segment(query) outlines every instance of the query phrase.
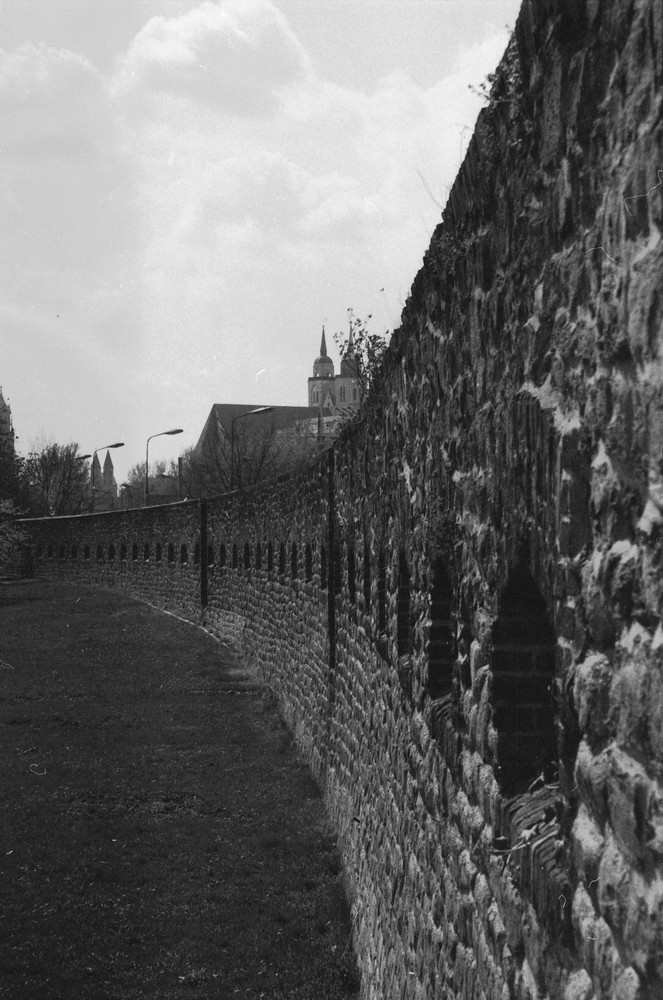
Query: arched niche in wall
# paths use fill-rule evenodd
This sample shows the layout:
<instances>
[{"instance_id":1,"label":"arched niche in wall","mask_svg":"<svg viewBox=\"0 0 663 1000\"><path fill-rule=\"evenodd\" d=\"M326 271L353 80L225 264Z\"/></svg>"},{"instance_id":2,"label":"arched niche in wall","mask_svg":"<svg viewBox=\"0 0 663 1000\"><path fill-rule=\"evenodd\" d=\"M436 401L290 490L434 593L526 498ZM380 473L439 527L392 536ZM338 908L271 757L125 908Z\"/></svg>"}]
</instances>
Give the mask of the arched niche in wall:
<instances>
[{"instance_id":1,"label":"arched niche in wall","mask_svg":"<svg viewBox=\"0 0 663 1000\"><path fill-rule=\"evenodd\" d=\"M307 542L305 548L305 581L309 583L312 579L313 573L313 556L311 544Z\"/></svg>"},{"instance_id":2,"label":"arched niche in wall","mask_svg":"<svg viewBox=\"0 0 663 1000\"><path fill-rule=\"evenodd\" d=\"M201 539L197 538L194 544L194 565L200 565L201 555L201 549L200 540Z\"/></svg>"},{"instance_id":3,"label":"arched niche in wall","mask_svg":"<svg viewBox=\"0 0 663 1000\"><path fill-rule=\"evenodd\" d=\"M121 543L120 552L120 558L123 562L127 560L127 547L126 543Z\"/></svg>"},{"instance_id":4,"label":"arched niche in wall","mask_svg":"<svg viewBox=\"0 0 663 1000\"><path fill-rule=\"evenodd\" d=\"M148 562L150 558L150 547L148 543L145 543L143 556L144 562Z\"/></svg>"},{"instance_id":5,"label":"arched niche in wall","mask_svg":"<svg viewBox=\"0 0 663 1000\"><path fill-rule=\"evenodd\" d=\"M338 533L339 529L337 524L336 529L336 537L333 548L333 564L332 568L333 574L333 591L335 595L340 595L342 588L342 561L341 546L338 540Z\"/></svg>"},{"instance_id":6,"label":"arched niche in wall","mask_svg":"<svg viewBox=\"0 0 663 1000\"><path fill-rule=\"evenodd\" d=\"M259 570L262 569L262 547L259 541L256 543L255 558L255 568Z\"/></svg>"},{"instance_id":7,"label":"arched niche in wall","mask_svg":"<svg viewBox=\"0 0 663 1000\"><path fill-rule=\"evenodd\" d=\"M349 599L352 604L356 603L356 568L355 551L353 545L348 545L347 550L348 591Z\"/></svg>"},{"instance_id":8,"label":"arched niche in wall","mask_svg":"<svg viewBox=\"0 0 663 1000\"><path fill-rule=\"evenodd\" d=\"M379 552L378 559L377 594L377 627L380 634L386 633L387 629L387 590L386 567L386 557L384 548L382 547Z\"/></svg>"},{"instance_id":9,"label":"arched niche in wall","mask_svg":"<svg viewBox=\"0 0 663 1000\"><path fill-rule=\"evenodd\" d=\"M250 569L251 564L250 553L250 547L248 542L245 542L244 546L243 557L243 565L245 569Z\"/></svg>"},{"instance_id":10,"label":"arched niche in wall","mask_svg":"<svg viewBox=\"0 0 663 1000\"><path fill-rule=\"evenodd\" d=\"M364 609L366 613L370 612L371 604L371 587L372 583L371 576L371 557L370 546L367 537L364 538L363 553L363 593Z\"/></svg>"},{"instance_id":11,"label":"arched niche in wall","mask_svg":"<svg viewBox=\"0 0 663 1000\"><path fill-rule=\"evenodd\" d=\"M133 542L132 549L132 561L138 561L138 544ZM89 548L86 546L87 553L86 558L89 558Z\"/></svg>"},{"instance_id":12,"label":"arched niche in wall","mask_svg":"<svg viewBox=\"0 0 663 1000\"><path fill-rule=\"evenodd\" d=\"M321 589L327 589L328 583L328 567L327 550L324 544L321 548L320 575L320 585Z\"/></svg>"},{"instance_id":13,"label":"arched niche in wall","mask_svg":"<svg viewBox=\"0 0 663 1000\"><path fill-rule=\"evenodd\" d=\"M108 561L112 563L115 559L115 548L114 544L111 543L108 548Z\"/></svg>"},{"instance_id":14,"label":"arched niche in wall","mask_svg":"<svg viewBox=\"0 0 663 1000\"><path fill-rule=\"evenodd\" d=\"M162 558L162 548L161 543L157 543L155 549L155 562L161 562Z\"/></svg>"},{"instance_id":15,"label":"arched niche in wall","mask_svg":"<svg viewBox=\"0 0 663 1000\"><path fill-rule=\"evenodd\" d=\"M273 571L274 554L273 545L270 540L267 547L267 571L269 572Z\"/></svg>"},{"instance_id":16,"label":"arched niche in wall","mask_svg":"<svg viewBox=\"0 0 663 1000\"><path fill-rule=\"evenodd\" d=\"M444 560L439 556L432 566L430 594L430 623L428 653L428 693L432 699L440 698L451 691L453 676L453 667L455 660L454 622L452 618L453 600L453 591Z\"/></svg>"},{"instance_id":17,"label":"arched niche in wall","mask_svg":"<svg viewBox=\"0 0 663 1000\"><path fill-rule=\"evenodd\" d=\"M237 546L234 542L232 549L232 568L235 569L238 567L238 555Z\"/></svg>"},{"instance_id":18,"label":"arched niche in wall","mask_svg":"<svg viewBox=\"0 0 663 1000\"><path fill-rule=\"evenodd\" d=\"M73 544L71 547L71 558L75 560L76 559L77 559L78 554L78 550L77 545Z\"/></svg>"},{"instance_id":19,"label":"arched niche in wall","mask_svg":"<svg viewBox=\"0 0 663 1000\"><path fill-rule=\"evenodd\" d=\"M493 724L497 732L497 775L502 790L509 795L523 792L541 772L548 774L556 766L557 758L552 690L554 680L556 639L544 599L529 571L521 565L512 572L499 602L498 615L493 628L492 677Z\"/></svg>"},{"instance_id":20,"label":"arched niche in wall","mask_svg":"<svg viewBox=\"0 0 663 1000\"><path fill-rule=\"evenodd\" d=\"M286 556L285 543L281 541L279 549L279 575L285 575L286 569Z\"/></svg>"},{"instance_id":21,"label":"arched niche in wall","mask_svg":"<svg viewBox=\"0 0 663 1000\"><path fill-rule=\"evenodd\" d=\"M213 567L215 562L214 555L214 548L212 544L208 544L207 549L207 563L208 567Z\"/></svg>"},{"instance_id":22,"label":"arched niche in wall","mask_svg":"<svg viewBox=\"0 0 663 1000\"><path fill-rule=\"evenodd\" d=\"M402 549L399 553L398 585L397 594L397 649L399 658L410 654L412 643L411 612L410 605L410 572L405 553Z\"/></svg>"},{"instance_id":23,"label":"arched niche in wall","mask_svg":"<svg viewBox=\"0 0 663 1000\"><path fill-rule=\"evenodd\" d=\"M399 555L397 594L397 609L396 636L398 659L398 671L402 689L408 701L412 700L413 689L412 684L412 654L413 634L411 604L411 586L410 573L405 551L401 548Z\"/></svg>"},{"instance_id":24,"label":"arched niche in wall","mask_svg":"<svg viewBox=\"0 0 663 1000\"><path fill-rule=\"evenodd\" d=\"M293 542L291 548L291 576L292 580L296 580L298 577L298 553L297 546L295 542Z\"/></svg>"},{"instance_id":25,"label":"arched niche in wall","mask_svg":"<svg viewBox=\"0 0 663 1000\"><path fill-rule=\"evenodd\" d=\"M103 547L99 544L98 543L96 550L96 559L97 563L99 563L103 562Z\"/></svg>"},{"instance_id":26,"label":"arched niche in wall","mask_svg":"<svg viewBox=\"0 0 663 1000\"><path fill-rule=\"evenodd\" d=\"M65 559L65 546L63 545L59 545L58 550L58 557L61 561Z\"/></svg>"},{"instance_id":27,"label":"arched niche in wall","mask_svg":"<svg viewBox=\"0 0 663 1000\"><path fill-rule=\"evenodd\" d=\"M180 564L185 566L188 562L188 549L186 544L182 543L180 547Z\"/></svg>"},{"instance_id":28,"label":"arched niche in wall","mask_svg":"<svg viewBox=\"0 0 663 1000\"><path fill-rule=\"evenodd\" d=\"M225 568L227 560L226 547L224 543L221 543L219 547L219 568Z\"/></svg>"}]
</instances>

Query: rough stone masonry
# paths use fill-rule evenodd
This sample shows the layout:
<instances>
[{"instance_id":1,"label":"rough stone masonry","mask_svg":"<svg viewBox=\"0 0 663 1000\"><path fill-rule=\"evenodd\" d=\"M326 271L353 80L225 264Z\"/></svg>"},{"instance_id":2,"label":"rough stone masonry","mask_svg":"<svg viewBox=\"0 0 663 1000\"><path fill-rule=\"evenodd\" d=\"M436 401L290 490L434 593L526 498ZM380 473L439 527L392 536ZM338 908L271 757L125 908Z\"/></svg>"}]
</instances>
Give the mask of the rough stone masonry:
<instances>
[{"instance_id":1,"label":"rough stone masonry","mask_svg":"<svg viewBox=\"0 0 663 1000\"><path fill-rule=\"evenodd\" d=\"M319 462L292 478L245 493L149 510L30 522L25 558L38 574L116 586L195 619L240 645L272 686L324 790L342 848L365 998L488 1000L659 1000L663 995L663 21L663 4L649 0L525 0L515 31L380 373L361 415Z\"/></svg>"}]
</instances>

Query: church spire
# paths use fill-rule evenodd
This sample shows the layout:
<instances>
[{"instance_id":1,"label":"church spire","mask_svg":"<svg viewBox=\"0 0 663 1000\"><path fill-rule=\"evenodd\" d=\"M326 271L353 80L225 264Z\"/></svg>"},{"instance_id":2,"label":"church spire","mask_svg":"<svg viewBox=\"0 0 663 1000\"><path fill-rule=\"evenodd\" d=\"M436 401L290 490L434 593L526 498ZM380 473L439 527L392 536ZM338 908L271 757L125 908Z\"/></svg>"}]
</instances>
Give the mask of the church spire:
<instances>
[{"instance_id":1,"label":"church spire","mask_svg":"<svg viewBox=\"0 0 663 1000\"><path fill-rule=\"evenodd\" d=\"M319 356L314 363L313 370L313 378L334 378L334 367L333 362L327 353L325 330L323 324L322 331L322 336Z\"/></svg>"}]
</instances>

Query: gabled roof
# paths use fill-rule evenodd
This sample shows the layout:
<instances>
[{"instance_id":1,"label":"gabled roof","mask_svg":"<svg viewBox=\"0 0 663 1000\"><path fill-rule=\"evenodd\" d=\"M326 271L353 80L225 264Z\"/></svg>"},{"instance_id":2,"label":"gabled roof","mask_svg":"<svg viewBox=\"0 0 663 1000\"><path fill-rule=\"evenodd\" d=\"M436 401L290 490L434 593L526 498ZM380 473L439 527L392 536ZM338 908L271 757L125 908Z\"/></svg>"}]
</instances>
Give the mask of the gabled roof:
<instances>
[{"instance_id":1,"label":"gabled roof","mask_svg":"<svg viewBox=\"0 0 663 1000\"><path fill-rule=\"evenodd\" d=\"M266 404L214 404L212 408L196 445L196 449L200 449L203 445L230 438L232 422L238 417L260 408ZM255 433L263 433L267 428L279 431L289 428L302 421L316 419L319 414L319 407L295 406L274 406L271 412L248 417L240 422L246 429L255 429Z\"/></svg>"}]
</instances>

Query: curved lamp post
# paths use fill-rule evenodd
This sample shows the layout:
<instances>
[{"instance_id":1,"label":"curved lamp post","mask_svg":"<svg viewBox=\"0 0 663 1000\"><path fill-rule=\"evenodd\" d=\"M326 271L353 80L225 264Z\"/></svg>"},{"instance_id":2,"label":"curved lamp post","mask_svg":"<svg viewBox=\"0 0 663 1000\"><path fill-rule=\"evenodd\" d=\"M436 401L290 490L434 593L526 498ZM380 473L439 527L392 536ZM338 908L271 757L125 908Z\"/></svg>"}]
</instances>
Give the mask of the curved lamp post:
<instances>
[{"instance_id":1,"label":"curved lamp post","mask_svg":"<svg viewBox=\"0 0 663 1000\"><path fill-rule=\"evenodd\" d=\"M146 458L145 481L145 505L148 506L149 486L149 443L151 439L159 436L183 434L183 429L172 429L167 431L152 435L147 439L146 446Z\"/></svg>"},{"instance_id":2,"label":"curved lamp post","mask_svg":"<svg viewBox=\"0 0 663 1000\"><path fill-rule=\"evenodd\" d=\"M274 411L274 406L267 406L265 407L260 407L234 417L231 422L230 458L230 491L234 491L234 447L235 425L236 421L253 415L262 414Z\"/></svg>"},{"instance_id":3,"label":"curved lamp post","mask_svg":"<svg viewBox=\"0 0 663 1000\"><path fill-rule=\"evenodd\" d=\"M124 446L124 442L118 442L95 449L92 454L91 479L92 498L91 505L91 512L94 513L95 501L94 469L94 460L98 451L114 449Z\"/></svg>"}]
</instances>

